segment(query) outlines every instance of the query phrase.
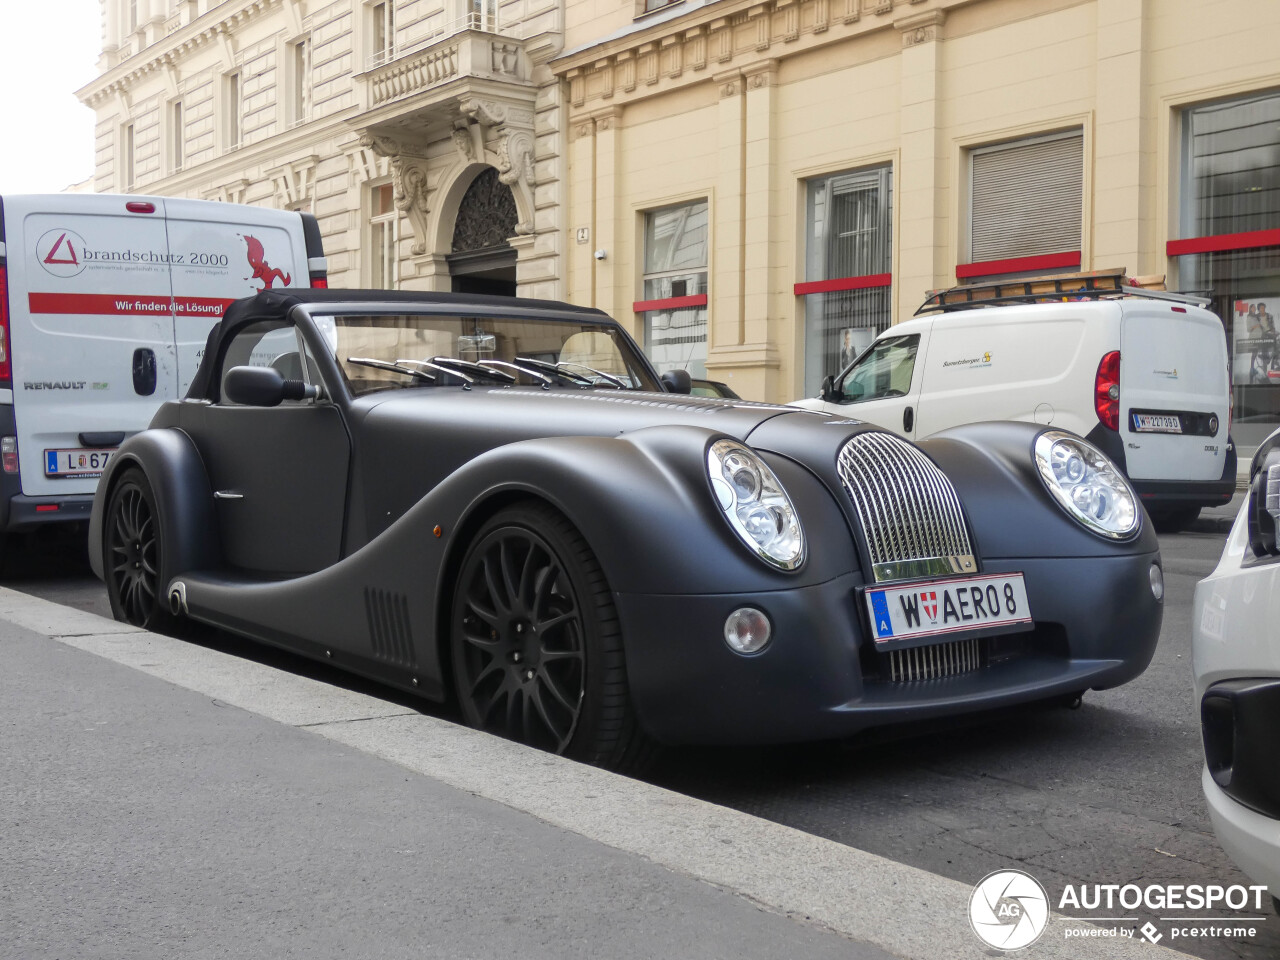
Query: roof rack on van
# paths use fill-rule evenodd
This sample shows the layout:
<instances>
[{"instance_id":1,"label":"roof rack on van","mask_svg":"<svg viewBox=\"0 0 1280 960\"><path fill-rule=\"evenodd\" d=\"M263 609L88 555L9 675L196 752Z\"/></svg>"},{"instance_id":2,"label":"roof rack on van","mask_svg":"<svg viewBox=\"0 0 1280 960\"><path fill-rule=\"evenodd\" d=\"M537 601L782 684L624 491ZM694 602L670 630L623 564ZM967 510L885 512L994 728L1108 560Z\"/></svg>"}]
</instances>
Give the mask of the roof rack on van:
<instances>
[{"instance_id":1,"label":"roof rack on van","mask_svg":"<svg viewBox=\"0 0 1280 960\"><path fill-rule=\"evenodd\" d=\"M930 292L923 304L915 311L915 315L931 311L949 312L1003 304L1056 302L1125 297L1139 297L1171 301L1208 307L1211 302L1208 298L1171 292L1163 290L1163 277L1128 278L1124 270L1101 271L999 281L959 286Z\"/></svg>"}]
</instances>

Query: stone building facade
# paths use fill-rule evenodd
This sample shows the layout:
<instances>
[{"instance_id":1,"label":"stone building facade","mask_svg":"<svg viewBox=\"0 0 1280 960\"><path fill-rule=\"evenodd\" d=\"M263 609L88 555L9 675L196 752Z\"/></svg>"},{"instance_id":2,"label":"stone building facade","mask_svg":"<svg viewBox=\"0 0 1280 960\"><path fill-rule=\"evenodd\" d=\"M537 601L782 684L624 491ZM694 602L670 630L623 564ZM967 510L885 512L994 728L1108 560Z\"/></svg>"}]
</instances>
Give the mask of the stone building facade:
<instances>
[{"instance_id":1,"label":"stone building facade","mask_svg":"<svg viewBox=\"0 0 1280 960\"><path fill-rule=\"evenodd\" d=\"M781 401L816 392L820 381L877 331L912 314L929 290L985 277L1125 268L1131 275L1168 274L1170 287L1211 289L1234 345L1237 433L1247 444L1280 423L1280 351L1240 317L1240 305L1280 305L1280 66L1280 4L1264 0L689 0L673 3L566 0L566 50L551 65L567 86L567 294L632 322L654 358L726 380L745 397Z\"/></svg>"},{"instance_id":2,"label":"stone building facade","mask_svg":"<svg viewBox=\"0 0 1280 960\"><path fill-rule=\"evenodd\" d=\"M320 219L333 286L489 289L540 297L564 296L558 265L563 230L560 209L561 84L546 64L562 47L561 0L104 0L102 73L78 95L96 111L96 190L176 195L311 211ZM477 227L496 221L503 237Z\"/></svg>"},{"instance_id":3,"label":"stone building facade","mask_svg":"<svg viewBox=\"0 0 1280 960\"><path fill-rule=\"evenodd\" d=\"M789 400L807 393L880 330L912 314L928 290L986 277L1123 268L1131 275L1166 274L1170 288L1210 290L1232 345L1237 439L1247 448L1280 421L1280 82L1280 4L1267 0L190 0L106 0L102 75L79 93L98 112L96 189L195 196L313 210L321 221L334 284L499 290L595 305L628 324L660 367L681 366L728 382L748 399Z\"/></svg>"}]
</instances>

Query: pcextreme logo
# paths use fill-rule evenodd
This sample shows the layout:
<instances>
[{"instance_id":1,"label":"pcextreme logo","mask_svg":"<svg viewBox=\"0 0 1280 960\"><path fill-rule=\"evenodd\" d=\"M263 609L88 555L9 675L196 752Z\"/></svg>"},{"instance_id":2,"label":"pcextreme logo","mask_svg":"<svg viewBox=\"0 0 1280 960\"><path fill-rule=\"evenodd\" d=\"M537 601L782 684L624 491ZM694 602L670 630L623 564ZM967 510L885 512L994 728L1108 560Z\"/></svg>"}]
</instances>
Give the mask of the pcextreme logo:
<instances>
[{"instance_id":1,"label":"pcextreme logo","mask_svg":"<svg viewBox=\"0 0 1280 960\"><path fill-rule=\"evenodd\" d=\"M1058 905L1061 933L1066 939L1141 939L1153 944L1166 940L1217 938L1237 940L1256 937L1267 918L1263 908L1270 895L1266 886L1199 884L1068 884L1064 886ZM1031 875L1020 870L1007 869L990 873L975 886L969 901L969 922L975 934L987 945L1003 951L1019 950L1036 942L1046 930L1051 916L1049 897L1044 887ZM1104 915L1084 916L1065 914L1066 910L1095 912ZM1158 915L1151 920L1140 915L1143 911ZM1242 917L1240 910L1255 915Z\"/></svg>"}]
</instances>

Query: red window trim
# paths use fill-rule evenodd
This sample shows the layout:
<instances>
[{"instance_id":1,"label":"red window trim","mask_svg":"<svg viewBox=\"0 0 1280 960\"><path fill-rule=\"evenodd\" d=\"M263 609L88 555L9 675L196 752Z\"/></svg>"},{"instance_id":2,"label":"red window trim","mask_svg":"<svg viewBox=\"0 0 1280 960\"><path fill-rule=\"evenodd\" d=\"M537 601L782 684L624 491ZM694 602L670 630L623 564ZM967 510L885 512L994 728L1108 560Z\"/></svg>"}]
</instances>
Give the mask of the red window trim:
<instances>
[{"instance_id":1,"label":"red window trim","mask_svg":"<svg viewBox=\"0 0 1280 960\"><path fill-rule=\"evenodd\" d=\"M637 301L633 303L633 311L637 313L659 310L665 310L705 306L708 302L708 296L704 294L660 299Z\"/></svg>"},{"instance_id":2,"label":"red window trim","mask_svg":"<svg viewBox=\"0 0 1280 960\"><path fill-rule=\"evenodd\" d=\"M891 273L876 274L797 283L793 286L795 296L862 289L879 288L891 286L892 277Z\"/></svg>"},{"instance_id":3,"label":"red window trim","mask_svg":"<svg viewBox=\"0 0 1280 960\"><path fill-rule=\"evenodd\" d=\"M1280 229L1272 229L1167 241L1166 248L1167 257L1275 246L1280 246Z\"/></svg>"},{"instance_id":4,"label":"red window trim","mask_svg":"<svg viewBox=\"0 0 1280 960\"><path fill-rule=\"evenodd\" d=\"M1009 259L977 262L957 265L955 270L956 278L963 279L993 275L1066 268L1080 266L1082 261L1081 250Z\"/></svg>"}]
</instances>

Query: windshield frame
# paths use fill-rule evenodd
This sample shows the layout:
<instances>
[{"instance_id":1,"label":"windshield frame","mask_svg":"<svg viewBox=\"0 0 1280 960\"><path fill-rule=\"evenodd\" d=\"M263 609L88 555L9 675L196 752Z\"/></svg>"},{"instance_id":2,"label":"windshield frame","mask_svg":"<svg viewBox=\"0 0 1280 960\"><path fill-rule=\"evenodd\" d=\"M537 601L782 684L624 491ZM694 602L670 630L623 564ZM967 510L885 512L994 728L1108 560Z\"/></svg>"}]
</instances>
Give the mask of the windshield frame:
<instances>
[{"instance_id":1,"label":"windshield frame","mask_svg":"<svg viewBox=\"0 0 1280 960\"><path fill-rule=\"evenodd\" d=\"M335 384L340 384L351 399L357 399L348 388L342 366L321 332L317 319L350 316L411 316L542 322L569 326L577 330L594 327L611 336L623 362L639 382L637 386L627 388L628 392L666 392L656 369L623 326L611 318L574 315L551 307L544 309L513 304L509 307L497 307L491 302L472 304L452 302L415 304L402 301L366 301L330 302L296 305L290 311L298 325L304 329L313 351L323 355L321 363ZM583 390L595 388L558 382L551 389ZM531 389L541 387L519 384L511 388Z\"/></svg>"}]
</instances>

